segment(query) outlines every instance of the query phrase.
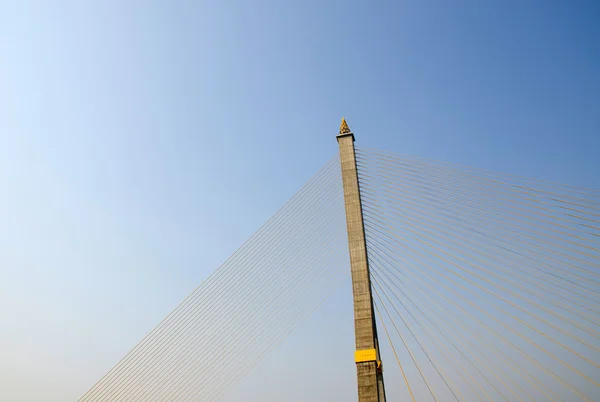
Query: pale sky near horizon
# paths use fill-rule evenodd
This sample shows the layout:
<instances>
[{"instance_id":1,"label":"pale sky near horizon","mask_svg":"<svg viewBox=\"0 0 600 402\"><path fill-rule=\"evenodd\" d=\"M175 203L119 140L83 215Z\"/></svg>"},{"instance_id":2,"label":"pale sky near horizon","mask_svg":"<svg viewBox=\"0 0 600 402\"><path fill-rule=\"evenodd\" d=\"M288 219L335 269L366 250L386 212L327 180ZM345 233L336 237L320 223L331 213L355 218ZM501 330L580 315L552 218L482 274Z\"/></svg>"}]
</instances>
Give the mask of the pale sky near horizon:
<instances>
[{"instance_id":1,"label":"pale sky near horizon","mask_svg":"<svg viewBox=\"0 0 600 402\"><path fill-rule=\"evenodd\" d=\"M338 150L335 138L341 116L346 117L360 145L581 186L600 190L600 5L594 1L309 1L68 1L0 0L0 402L75 401L309 179ZM227 401L343 401L355 399L351 308L346 285L228 397ZM308 377L315 386L303 387Z\"/></svg>"}]
</instances>

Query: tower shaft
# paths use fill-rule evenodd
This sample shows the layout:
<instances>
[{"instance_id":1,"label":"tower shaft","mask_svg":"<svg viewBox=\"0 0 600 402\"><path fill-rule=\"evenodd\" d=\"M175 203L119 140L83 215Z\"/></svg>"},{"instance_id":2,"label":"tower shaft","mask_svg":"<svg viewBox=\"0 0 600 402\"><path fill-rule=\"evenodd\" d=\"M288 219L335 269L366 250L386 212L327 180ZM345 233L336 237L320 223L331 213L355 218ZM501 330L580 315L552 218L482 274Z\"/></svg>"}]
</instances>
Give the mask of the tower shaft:
<instances>
[{"instance_id":1,"label":"tower shaft","mask_svg":"<svg viewBox=\"0 0 600 402\"><path fill-rule=\"evenodd\" d=\"M355 340L356 344L355 359L357 369L358 389L358 402L385 402L385 395L378 344L368 260L362 207L354 142L354 136L343 119L339 134L337 138L339 147L347 225L352 281L354 308Z\"/></svg>"}]
</instances>

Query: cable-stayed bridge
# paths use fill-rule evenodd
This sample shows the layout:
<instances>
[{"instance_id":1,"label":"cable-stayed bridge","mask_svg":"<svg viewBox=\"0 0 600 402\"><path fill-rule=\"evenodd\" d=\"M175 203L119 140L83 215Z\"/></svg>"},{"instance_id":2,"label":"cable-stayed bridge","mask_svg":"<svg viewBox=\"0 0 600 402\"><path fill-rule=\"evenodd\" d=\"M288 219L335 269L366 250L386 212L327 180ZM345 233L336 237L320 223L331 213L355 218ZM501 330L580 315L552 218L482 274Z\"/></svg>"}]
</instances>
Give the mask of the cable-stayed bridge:
<instances>
[{"instance_id":1,"label":"cable-stayed bridge","mask_svg":"<svg viewBox=\"0 0 600 402\"><path fill-rule=\"evenodd\" d=\"M222 265L84 395L79 401L218 401L332 294L351 271L354 302L356 350L355 357L359 402L400 401L591 401L600 400L600 191L526 178L355 146L353 135L344 120L337 138L341 150ZM336 263L349 254L349 266Z\"/></svg>"}]
</instances>

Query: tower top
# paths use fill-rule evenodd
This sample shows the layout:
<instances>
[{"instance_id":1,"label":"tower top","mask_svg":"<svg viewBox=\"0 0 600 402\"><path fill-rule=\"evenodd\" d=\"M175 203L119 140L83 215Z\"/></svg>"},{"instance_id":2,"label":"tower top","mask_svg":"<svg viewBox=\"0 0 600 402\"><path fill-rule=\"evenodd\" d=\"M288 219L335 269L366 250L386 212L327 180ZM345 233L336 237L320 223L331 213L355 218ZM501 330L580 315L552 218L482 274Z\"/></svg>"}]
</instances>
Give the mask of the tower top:
<instances>
[{"instance_id":1,"label":"tower top","mask_svg":"<svg viewBox=\"0 0 600 402\"><path fill-rule=\"evenodd\" d=\"M345 119L346 118L342 118L339 133L337 136L338 142L340 138L346 137L350 136L354 142L354 135L350 129Z\"/></svg>"},{"instance_id":2,"label":"tower top","mask_svg":"<svg viewBox=\"0 0 600 402\"><path fill-rule=\"evenodd\" d=\"M350 134L352 133L345 119L346 118L342 118L339 134L341 135L346 134Z\"/></svg>"}]
</instances>

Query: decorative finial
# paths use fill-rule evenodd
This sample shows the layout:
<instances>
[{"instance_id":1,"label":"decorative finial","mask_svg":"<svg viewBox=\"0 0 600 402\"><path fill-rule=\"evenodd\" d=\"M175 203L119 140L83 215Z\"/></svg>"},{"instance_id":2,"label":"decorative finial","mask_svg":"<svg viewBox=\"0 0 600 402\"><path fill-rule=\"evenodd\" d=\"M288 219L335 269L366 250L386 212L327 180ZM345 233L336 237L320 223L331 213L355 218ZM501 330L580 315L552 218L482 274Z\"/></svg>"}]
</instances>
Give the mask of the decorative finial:
<instances>
[{"instance_id":1,"label":"decorative finial","mask_svg":"<svg viewBox=\"0 0 600 402\"><path fill-rule=\"evenodd\" d=\"M352 133L344 117L342 119L340 127L340 134L348 134Z\"/></svg>"}]
</instances>

